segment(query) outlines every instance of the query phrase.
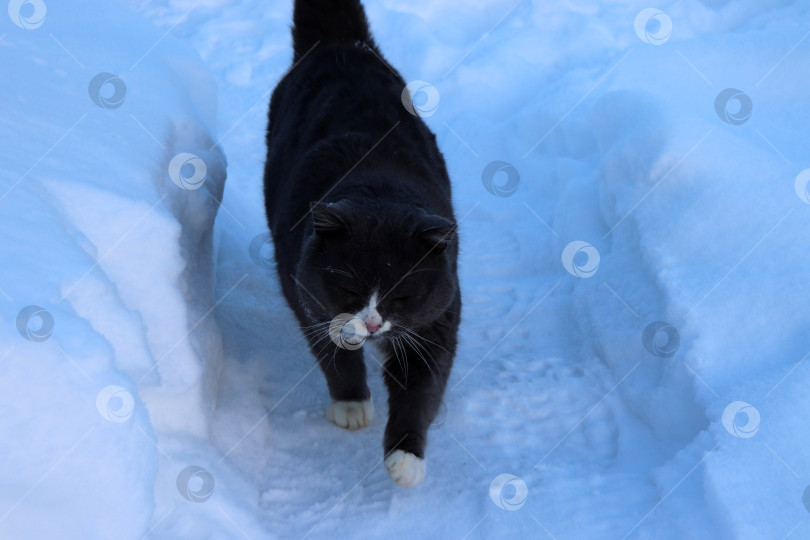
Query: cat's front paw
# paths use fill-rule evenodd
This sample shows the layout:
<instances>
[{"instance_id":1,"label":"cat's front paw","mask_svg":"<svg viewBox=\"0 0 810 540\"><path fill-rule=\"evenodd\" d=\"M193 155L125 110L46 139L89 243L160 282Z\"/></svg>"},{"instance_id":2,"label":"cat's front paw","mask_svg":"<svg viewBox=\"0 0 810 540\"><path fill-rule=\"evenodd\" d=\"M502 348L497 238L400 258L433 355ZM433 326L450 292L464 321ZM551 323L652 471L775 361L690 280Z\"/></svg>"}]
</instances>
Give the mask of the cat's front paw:
<instances>
[{"instance_id":1,"label":"cat's front paw","mask_svg":"<svg viewBox=\"0 0 810 540\"><path fill-rule=\"evenodd\" d=\"M400 450L396 450L385 458L384 463L388 471L390 478L399 486L403 488L410 488L418 485L422 483L424 479L426 469L425 460L411 453Z\"/></svg>"},{"instance_id":2,"label":"cat's front paw","mask_svg":"<svg viewBox=\"0 0 810 540\"><path fill-rule=\"evenodd\" d=\"M337 426L351 430L361 429L368 426L373 420L375 411L371 399L363 401L334 401L330 403L326 410L326 417Z\"/></svg>"}]
</instances>

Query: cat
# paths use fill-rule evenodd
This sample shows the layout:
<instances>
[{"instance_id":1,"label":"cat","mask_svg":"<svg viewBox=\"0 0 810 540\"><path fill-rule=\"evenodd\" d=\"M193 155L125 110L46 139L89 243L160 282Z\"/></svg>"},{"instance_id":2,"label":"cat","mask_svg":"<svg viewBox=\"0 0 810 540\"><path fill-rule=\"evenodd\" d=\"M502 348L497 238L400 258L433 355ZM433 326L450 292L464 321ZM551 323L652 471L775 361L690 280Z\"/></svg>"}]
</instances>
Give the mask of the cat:
<instances>
[{"instance_id":1,"label":"cat","mask_svg":"<svg viewBox=\"0 0 810 540\"><path fill-rule=\"evenodd\" d=\"M424 480L427 431L440 406L456 352L462 297L457 274L459 243L448 172L435 138L422 119L408 111L401 102L406 82L384 59L373 38L360 0L296 0L293 15L294 64L275 88L270 103L264 185L266 212L275 247L276 266L285 298L292 309L325 376L331 399L326 417L341 428L358 429L370 425L374 415L363 356L364 345L373 341L383 353L383 378L388 391L389 415L383 441L383 462L392 480L401 487L417 486Z\"/></svg>"}]
</instances>

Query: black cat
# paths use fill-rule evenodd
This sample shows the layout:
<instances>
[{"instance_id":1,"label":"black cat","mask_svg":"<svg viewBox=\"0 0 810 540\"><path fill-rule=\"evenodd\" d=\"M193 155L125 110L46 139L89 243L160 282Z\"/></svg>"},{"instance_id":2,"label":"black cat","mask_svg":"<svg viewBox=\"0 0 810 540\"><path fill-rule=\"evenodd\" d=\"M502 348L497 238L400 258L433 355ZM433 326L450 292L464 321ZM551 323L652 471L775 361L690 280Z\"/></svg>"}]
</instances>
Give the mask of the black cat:
<instances>
[{"instance_id":1,"label":"black cat","mask_svg":"<svg viewBox=\"0 0 810 540\"><path fill-rule=\"evenodd\" d=\"M332 400L326 416L338 426L354 430L368 425L374 415L362 352L364 341L376 342L384 353L383 375L389 394L389 416L384 439L385 464L392 479L403 488L422 483L427 430L440 405L456 350L461 301L457 272L458 239L446 166L434 136L421 119L402 106L405 81L384 59L373 40L360 0L296 0L294 12L294 64L273 93L270 108L264 182L266 210L275 245L276 260L283 291L325 375Z\"/></svg>"}]
</instances>

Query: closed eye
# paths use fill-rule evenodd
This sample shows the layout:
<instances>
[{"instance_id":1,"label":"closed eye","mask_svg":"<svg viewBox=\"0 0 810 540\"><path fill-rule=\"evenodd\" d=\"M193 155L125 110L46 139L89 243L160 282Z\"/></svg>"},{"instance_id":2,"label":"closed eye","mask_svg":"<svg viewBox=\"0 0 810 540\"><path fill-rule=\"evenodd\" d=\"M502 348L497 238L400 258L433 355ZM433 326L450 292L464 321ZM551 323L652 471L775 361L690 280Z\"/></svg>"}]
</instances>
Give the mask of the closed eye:
<instances>
[{"instance_id":1,"label":"closed eye","mask_svg":"<svg viewBox=\"0 0 810 540\"><path fill-rule=\"evenodd\" d=\"M351 289L344 287L340 287L341 292L349 296L355 297L359 297L360 295L359 293Z\"/></svg>"},{"instance_id":2,"label":"closed eye","mask_svg":"<svg viewBox=\"0 0 810 540\"><path fill-rule=\"evenodd\" d=\"M391 303L395 306L401 306L405 305L410 301L411 297L403 296L399 297L397 297L392 299Z\"/></svg>"}]
</instances>

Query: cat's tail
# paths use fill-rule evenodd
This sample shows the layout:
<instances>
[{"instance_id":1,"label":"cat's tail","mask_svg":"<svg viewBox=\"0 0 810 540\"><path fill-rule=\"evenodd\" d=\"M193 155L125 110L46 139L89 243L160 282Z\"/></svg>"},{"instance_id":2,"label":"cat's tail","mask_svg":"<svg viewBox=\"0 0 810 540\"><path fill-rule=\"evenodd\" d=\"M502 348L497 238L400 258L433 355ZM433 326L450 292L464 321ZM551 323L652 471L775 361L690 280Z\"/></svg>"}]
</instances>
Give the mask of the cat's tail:
<instances>
[{"instance_id":1,"label":"cat's tail","mask_svg":"<svg viewBox=\"0 0 810 540\"><path fill-rule=\"evenodd\" d=\"M373 48L374 45L364 8L360 0L295 0L292 31L294 46L294 58L296 62L317 44L347 43L345 44L364 43Z\"/></svg>"}]
</instances>

